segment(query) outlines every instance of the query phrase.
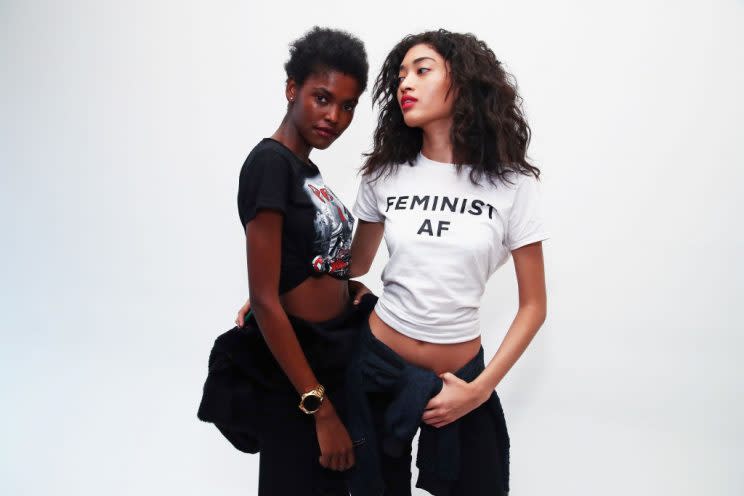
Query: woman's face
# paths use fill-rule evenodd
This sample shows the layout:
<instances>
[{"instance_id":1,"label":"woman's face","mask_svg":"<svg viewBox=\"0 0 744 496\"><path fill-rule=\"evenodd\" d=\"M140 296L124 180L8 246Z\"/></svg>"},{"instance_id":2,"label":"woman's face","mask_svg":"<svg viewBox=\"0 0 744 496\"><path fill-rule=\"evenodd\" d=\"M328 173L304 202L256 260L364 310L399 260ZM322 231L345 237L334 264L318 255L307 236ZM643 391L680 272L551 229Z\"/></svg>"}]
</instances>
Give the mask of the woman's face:
<instances>
[{"instance_id":1,"label":"woman's face","mask_svg":"<svg viewBox=\"0 0 744 496\"><path fill-rule=\"evenodd\" d=\"M311 147L319 149L326 149L344 132L351 122L361 92L359 83L354 77L334 70L310 74L299 88L293 80L288 81L286 92L288 99L291 103L289 114L292 121L304 139Z\"/></svg>"},{"instance_id":2,"label":"woman's face","mask_svg":"<svg viewBox=\"0 0 744 496\"><path fill-rule=\"evenodd\" d=\"M402 111L404 120L407 126L422 128L434 122L448 119L452 119L454 99L448 65L442 56L430 46L425 44L419 44L410 48L403 59L399 71L399 84L397 94L398 102Z\"/></svg>"}]
</instances>

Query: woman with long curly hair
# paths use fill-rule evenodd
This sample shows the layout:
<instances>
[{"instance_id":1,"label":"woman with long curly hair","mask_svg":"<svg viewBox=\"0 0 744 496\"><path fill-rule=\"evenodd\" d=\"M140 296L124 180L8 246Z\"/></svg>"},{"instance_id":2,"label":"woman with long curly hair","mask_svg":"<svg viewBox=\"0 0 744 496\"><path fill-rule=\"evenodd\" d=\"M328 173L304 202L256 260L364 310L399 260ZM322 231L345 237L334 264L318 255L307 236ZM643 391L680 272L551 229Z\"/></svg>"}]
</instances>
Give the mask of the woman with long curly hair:
<instances>
[{"instance_id":1,"label":"woman with long curly hair","mask_svg":"<svg viewBox=\"0 0 744 496\"><path fill-rule=\"evenodd\" d=\"M411 495L412 440L420 427L417 486L437 496L507 495L509 488L509 439L502 408L495 388L520 357L544 321L547 307L541 242L549 237L540 214L539 171L526 157L531 132L523 114L514 79L505 70L490 48L475 36L439 30L404 37L389 53L373 88L373 100L381 106L373 147L364 164L362 181L353 211L359 222L352 241L350 277L366 275L384 235L390 258L382 273L383 291L378 300L361 288L354 298L372 311L360 327L346 380L350 411L348 428L355 445L356 464L349 477L353 496ZM519 290L519 309L496 353L486 367L481 341L480 305L487 279L512 256ZM239 324L248 309L248 302L237 315Z\"/></svg>"},{"instance_id":2,"label":"woman with long curly hair","mask_svg":"<svg viewBox=\"0 0 744 496\"><path fill-rule=\"evenodd\" d=\"M359 391L358 402L368 407L354 413L350 422L352 437L365 438L374 449L358 458L362 470L357 470L359 494L406 495L411 494L411 442L420 425L417 486L437 495L504 495L509 490L509 438L496 388L529 344L546 317L546 296L541 242L549 237L540 215L538 181L540 171L526 159L530 133L514 81L486 44L472 35L440 30L405 37L388 55L373 88L373 98L381 107L372 150L364 164L362 182L353 211L359 221L352 245L351 277L366 274L384 234L390 257L382 275L384 289L362 331L350 371L351 391ZM481 341L480 304L486 281L512 255L519 289L519 310L495 355L485 367Z\"/></svg>"}]
</instances>

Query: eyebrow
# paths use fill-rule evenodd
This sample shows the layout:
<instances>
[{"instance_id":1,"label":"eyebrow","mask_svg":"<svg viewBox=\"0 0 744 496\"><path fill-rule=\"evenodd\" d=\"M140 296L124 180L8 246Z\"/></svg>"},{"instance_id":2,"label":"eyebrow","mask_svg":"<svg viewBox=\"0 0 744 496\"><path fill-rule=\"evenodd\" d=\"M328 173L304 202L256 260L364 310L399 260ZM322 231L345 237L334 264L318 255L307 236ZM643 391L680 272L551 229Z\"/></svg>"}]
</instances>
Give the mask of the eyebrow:
<instances>
[{"instance_id":1,"label":"eyebrow","mask_svg":"<svg viewBox=\"0 0 744 496\"><path fill-rule=\"evenodd\" d=\"M327 96L333 99L336 99L336 95L324 87L319 86L317 87L313 87L313 91L325 94ZM358 102L358 98L351 98L353 99L348 99L343 102L345 103L352 103L357 104Z\"/></svg>"},{"instance_id":2,"label":"eyebrow","mask_svg":"<svg viewBox=\"0 0 744 496\"><path fill-rule=\"evenodd\" d=\"M426 59L428 59L434 62L436 62L436 60L431 57L425 56L421 56L423 57L416 58L412 63L412 65L414 65ZM400 69L404 69L404 65L402 63L399 68Z\"/></svg>"}]
</instances>

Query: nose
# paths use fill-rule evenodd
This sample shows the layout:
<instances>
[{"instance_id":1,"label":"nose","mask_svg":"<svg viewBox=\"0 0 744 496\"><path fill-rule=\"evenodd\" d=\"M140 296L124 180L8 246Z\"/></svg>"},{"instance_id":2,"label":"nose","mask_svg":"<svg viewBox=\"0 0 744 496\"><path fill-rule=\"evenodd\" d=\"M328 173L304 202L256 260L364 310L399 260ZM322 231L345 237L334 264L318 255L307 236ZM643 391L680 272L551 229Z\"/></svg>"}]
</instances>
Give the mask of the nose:
<instances>
[{"instance_id":1,"label":"nose","mask_svg":"<svg viewBox=\"0 0 744 496\"><path fill-rule=\"evenodd\" d=\"M337 105L330 105L327 112L325 116L325 120L329 122L334 124L338 121L339 109Z\"/></svg>"}]
</instances>

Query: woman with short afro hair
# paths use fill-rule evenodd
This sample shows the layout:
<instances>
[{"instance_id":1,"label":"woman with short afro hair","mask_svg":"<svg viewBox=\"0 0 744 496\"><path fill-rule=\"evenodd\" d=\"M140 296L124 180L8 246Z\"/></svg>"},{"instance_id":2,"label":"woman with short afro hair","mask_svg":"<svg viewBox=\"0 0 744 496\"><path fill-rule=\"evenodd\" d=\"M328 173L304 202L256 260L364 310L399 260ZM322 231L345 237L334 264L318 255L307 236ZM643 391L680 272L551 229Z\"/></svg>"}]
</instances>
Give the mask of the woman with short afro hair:
<instances>
[{"instance_id":1,"label":"woman with short afro hair","mask_svg":"<svg viewBox=\"0 0 744 496\"><path fill-rule=\"evenodd\" d=\"M208 372L198 418L215 424L237 449L253 453L260 451L259 496L328 495L348 495L344 471L354 465L353 443L344 424L343 376L355 330L365 317L350 301L349 288L350 248L354 217L325 182L317 165L308 157L313 149L327 149L351 123L357 103L367 84L368 66L364 45L359 39L343 31L316 27L291 44L285 91L288 106L280 125L272 135L260 141L249 154L239 174L238 211L246 239L248 281L253 310L242 325L218 336L210 355Z\"/></svg>"}]
</instances>

